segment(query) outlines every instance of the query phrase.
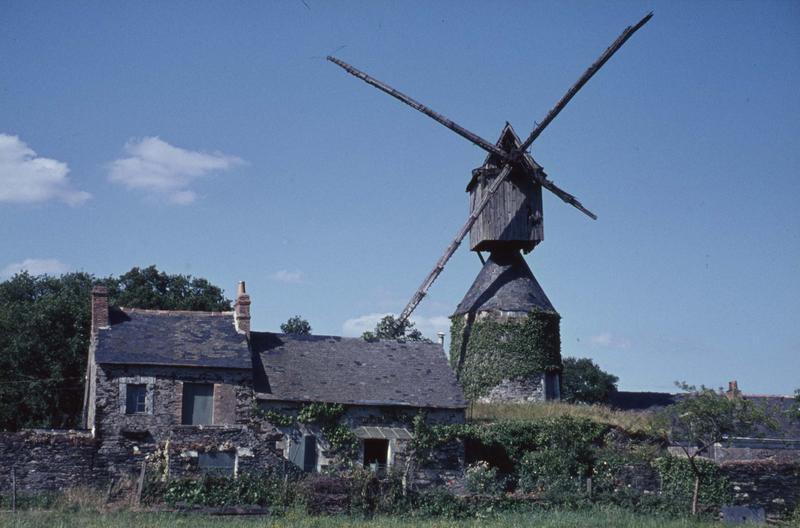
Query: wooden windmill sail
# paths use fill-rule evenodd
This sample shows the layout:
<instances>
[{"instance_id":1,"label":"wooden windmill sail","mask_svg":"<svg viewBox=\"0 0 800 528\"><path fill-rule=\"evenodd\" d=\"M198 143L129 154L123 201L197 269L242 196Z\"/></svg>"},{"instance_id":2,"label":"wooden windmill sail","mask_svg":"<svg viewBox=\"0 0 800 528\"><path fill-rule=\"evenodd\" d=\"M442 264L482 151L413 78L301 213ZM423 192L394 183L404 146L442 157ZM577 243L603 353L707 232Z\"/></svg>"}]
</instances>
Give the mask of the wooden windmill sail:
<instances>
[{"instance_id":1,"label":"wooden windmill sail","mask_svg":"<svg viewBox=\"0 0 800 528\"><path fill-rule=\"evenodd\" d=\"M543 170L527 153L528 148L585 84L635 32L650 20L653 13L649 13L634 25L627 27L534 128L522 143L508 124L497 143L492 143L399 91L331 55L326 58L351 74L428 116L488 152L489 156L483 166L473 172L473 179L468 187L470 194L470 214L462 227L415 293L399 317L399 321L405 321L419 304L467 234L471 232L471 250L476 251L501 247L518 248L527 252L543 239L541 188L545 188L593 219L598 218L574 197L554 184ZM495 200L495 194L502 188L503 200ZM483 214L491 202L490 214ZM523 182L514 190L514 181Z\"/></svg>"}]
</instances>

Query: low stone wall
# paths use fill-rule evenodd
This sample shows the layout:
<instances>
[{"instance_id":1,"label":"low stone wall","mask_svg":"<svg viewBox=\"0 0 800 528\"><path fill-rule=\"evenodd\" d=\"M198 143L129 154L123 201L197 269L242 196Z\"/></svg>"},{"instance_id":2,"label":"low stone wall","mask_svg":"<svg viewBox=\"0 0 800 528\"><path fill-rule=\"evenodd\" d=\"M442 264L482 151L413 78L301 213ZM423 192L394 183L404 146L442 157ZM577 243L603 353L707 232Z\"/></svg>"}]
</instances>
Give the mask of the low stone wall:
<instances>
[{"instance_id":1,"label":"low stone wall","mask_svg":"<svg viewBox=\"0 0 800 528\"><path fill-rule=\"evenodd\" d=\"M21 493L44 491L54 491L82 485L88 485L105 476L102 470L97 467L96 442L88 431L24 430L16 433L0 432L0 495L9 495L11 491L11 469L15 470L17 491Z\"/></svg>"},{"instance_id":2,"label":"low stone wall","mask_svg":"<svg viewBox=\"0 0 800 528\"><path fill-rule=\"evenodd\" d=\"M786 462L770 460L752 461L734 461L721 463L719 467L731 484L735 504L756 507L763 507L769 517L776 517L790 515L797 507L800 500L800 461Z\"/></svg>"}]
</instances>

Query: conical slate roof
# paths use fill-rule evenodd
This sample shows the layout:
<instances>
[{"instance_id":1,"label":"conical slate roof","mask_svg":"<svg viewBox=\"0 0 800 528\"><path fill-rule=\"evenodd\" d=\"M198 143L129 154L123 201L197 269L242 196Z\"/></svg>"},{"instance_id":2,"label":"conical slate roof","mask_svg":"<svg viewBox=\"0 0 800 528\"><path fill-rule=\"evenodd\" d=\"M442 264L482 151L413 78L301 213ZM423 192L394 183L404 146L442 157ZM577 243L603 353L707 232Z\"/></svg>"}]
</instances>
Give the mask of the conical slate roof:
<instances>
[{"instance_id":1,"label":"conical slate roof","mask_svg":"<svg viewBox=\"0 0 800 528\"><path fill-rule=\"evenodd\" d=\"M492 253L453 315L460 315L473 311L477 312L490 310L527 312L536 311L556 312L519 251L496 251Z\"/></svg>"}]
</instances>

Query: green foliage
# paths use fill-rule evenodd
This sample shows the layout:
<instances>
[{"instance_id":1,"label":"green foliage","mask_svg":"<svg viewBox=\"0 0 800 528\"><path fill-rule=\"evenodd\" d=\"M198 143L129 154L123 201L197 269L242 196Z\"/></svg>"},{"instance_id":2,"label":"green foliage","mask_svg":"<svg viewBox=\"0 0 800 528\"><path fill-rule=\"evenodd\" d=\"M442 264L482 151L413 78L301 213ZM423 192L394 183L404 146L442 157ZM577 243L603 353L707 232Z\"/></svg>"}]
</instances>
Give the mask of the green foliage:
<instances>
[{"instance_id":1,"label":"green foliage","mask_svg":"<svg viewBox=\"0 0 800 528\"><path fill-rule=\"evenodd\" d=\"M286 483L279 476L269 473L260 474L241 474L238 478L209 475L196 479L185 479L173 480L167 484L163 498L168 505L174 506L180 504L195 506L268 506L273 513L282 513L291 502Z\"/></svg>"},{"instance_id":2,"label":"green foliage","mask_svg":"<svg viewBox=\"0 0 800 528\"><path fill-rule=\"evenodd\" d=\"M23 272L0 284L0 428L13 430L24 427L77 427L80 423L84 374L89 341L90 325L89 295L94 279L86 273L69 273L59 278L48 276L35 277Z\"/></svg>"},{"instance_id":3,"label":"green foliage","mask_svg":"<svg viewBox=\"0 0 800 528\"><path fill-rule=\"evenodd\" d=\"M586 404L607 403L610 397L617 389L618 377L605 372L589 358L569 358L563 358L563 365L561 395L562 399L568 402Z\"/></svg>"},{"instance_id":4,"label":"green foliage","mask_svg":"<svg viewBox=\"0 0 800 528\"><path fill-rule=\"evenodd\" d=\"M695 449L694 454L702 454L715 443L724 441L728 436L748 436L760 425L775 427L774 421L768 414L766 409L742 397L730 397L703 386L699 388L681 383L677 383L687 394L676 403L664 409L659 417L669 431L670 438L674 443L687 444Z\"/></svg>"},{"instance_id":5,"label":"green foliage","mask_svg":"<svg viewBox=\"0 0 800 528\"><path fill-rule=\"evenodd\" d=\"M462 340L464 333L465 317L454 317L451 327L451 345L450 360L468 399L474 400L484 395L504 379L522 379L548 372L561 370L559 315L552 312L534 312L523 318L512 318L503 322L490 319L478 320L472 324L463 358L462 353Z\"/></svg>"},{"instance_id":6,"label":"green foliage","mask_svg":"<svg viewBox=\"0 0 800 528\"><path fill-rule=\"evenodd\" d=\"M345 410L344 405L321 402L312 402L301 407L295 417L272 409L255 408L255 414L265 419L270 423L279 427L290 427L297 423L318 425L324 437L327 441L332 451L344 461L354 460L358 453L358 440L350 429L345 424L341 423Z\"/></svg>"},{"instance_id":7,"label":"green foliage","mask_svg":"<svg viewBox=\"0 0 800 528\"><path fill-rule=\"evenodd\" d=\"M80 426L85 369L89 344L91 319L90 294L93 285L102 284L109 286L111 304L140 308L215 310L230 309L230 302L223 297L220 289L204 280L181 275L166 275L152 266L142 270L135 268L118 278L98 279L88 273L69 273L58 277L29 275L26 271L0 283L0 430L14 430L25 427L45 427L66 428Z\"/></svg>"},{"instance_id":8,"label":"green foliage","mask_svg":"<svg viewBox=\"0 0 800 528\"><path fill-rule=\"evenodd\" d=\"M109 303L118 306L152 309L206 311L231 311L231 301L225 298L221 289L202 278L195 278L190 275L168 274L152 265L146 268L135 267L117 278L111 277L100 281L109 288Z\"/></svg>"},{"instance_id":9,"label":"green foliage","mask_svg":"<svg viewBox=\"0 0 800 528\"><path fill-rule=\"evenodd\" d=\"M386 315L377 323L374 331L367 331L362 334L363 339L370 342L380 340L421 341L430 342L430 340L424 337L418 329L414 328L415 324L408 320L401 321L390 315Z\"/></svg>"},{"instance_id":10,"label":"green foliage","mask_svg":"<svg viewBox=\"0 0 800 528\"><path fill-rule=\"evenodd\" d=\"M466 469L466 473L467 489L473 493L489 495L499 495L505 491L505 479L500 476L497 468L491 467L486 461L480 461L469 465Z\"/></svg>"},{"instance_id":11,"label":"green foliage","mask_svg":"<svg viewBox=\"0 0 800 528\"><path fill-rule=\"evenodd\" d=\"M688 459L671 456L666 456L656 460L654 464L657 469L661 479L661 490L663 502L675 513L687 512L691 506L695 476L695 472ZM698 458L694 461L700 475L700 485L698 499L699 511L714 512L723 504L729 503L731 499L727 480L721 474L717 465L707 460Z\"/></svg>"},{"instance_id":12,"label":"green foliage","mask_svg":"<svg viewBox=\"0 0 800 528\"><path fill-rule=\"evenodd\" d=\"M299 315L295 315L287 320L286 322L280 325L281 330L284 334L303 335L310 335L312 331L311 326L308 321L304 319Z\"/></svg>"},{"instance_id":13,"label":"green foliage","mask_svg":"<svg viewBox=\"0 0 800 528\"><path fill-rule=\"evenodd\" d=\"M309 424L314 423L322 425L337 422L342 416L345 410L343 405L320 402L314 402L302 406L297 416L297 422Z\"/></svg>"}]
</instances>

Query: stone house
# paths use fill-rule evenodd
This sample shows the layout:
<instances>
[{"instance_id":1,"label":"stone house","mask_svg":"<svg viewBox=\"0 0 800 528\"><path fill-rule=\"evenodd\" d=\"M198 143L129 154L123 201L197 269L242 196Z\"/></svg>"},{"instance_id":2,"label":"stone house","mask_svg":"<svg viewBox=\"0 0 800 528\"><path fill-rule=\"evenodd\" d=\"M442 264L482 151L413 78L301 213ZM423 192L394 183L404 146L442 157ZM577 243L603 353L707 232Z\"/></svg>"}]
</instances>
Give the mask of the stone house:
<instances>
[{"instance_id":1,"label":"stone house","mask_svg":"<svg viewBox=\"0 0 800 528\"><path fill-rule=\"evenodd\" d=\"M92 336L87 366L83 422L96 440L98 463L111 475L135 471L144 455L155 456L172 476L212 470L229 474L286 465L288 460L305 471L320 471L333 462L335 454L324 427L294 419L309 403L324 404L340 410L337 423L355 447L348 452L355 462L374 467L391 467L405 464L413 432L412 419L420 413L428 423L463 423L466 403L441 345L425 342L376 341L330 336L296 336L250 330L250 298L241 282L233 312L162 311L109 307L107 289L95 286L92 293ZM438 470L458 470L464 458L458 447L441 456Z\"/></svg>"}]
</instances>

